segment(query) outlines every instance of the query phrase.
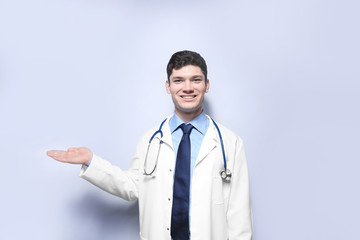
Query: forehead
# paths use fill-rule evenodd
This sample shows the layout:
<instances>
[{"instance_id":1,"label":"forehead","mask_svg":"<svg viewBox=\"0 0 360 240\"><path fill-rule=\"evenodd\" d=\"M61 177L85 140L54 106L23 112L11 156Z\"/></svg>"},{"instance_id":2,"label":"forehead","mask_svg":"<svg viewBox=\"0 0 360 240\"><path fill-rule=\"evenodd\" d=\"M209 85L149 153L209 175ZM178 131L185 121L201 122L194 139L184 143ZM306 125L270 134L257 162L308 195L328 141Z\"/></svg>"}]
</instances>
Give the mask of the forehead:
<instances>
[{"instance_id":1,"label":"forehead","mask_svg":"<svg viewBox=\"0 0 360 240\"><path fill-rule=\"evenodd\" d=\"M205 77L199 66L191 65L187 65L180 68L172 70L172 75L171 73L170 78L190 78L196 76L200 76Z\"/></svg>"}]
</instances>

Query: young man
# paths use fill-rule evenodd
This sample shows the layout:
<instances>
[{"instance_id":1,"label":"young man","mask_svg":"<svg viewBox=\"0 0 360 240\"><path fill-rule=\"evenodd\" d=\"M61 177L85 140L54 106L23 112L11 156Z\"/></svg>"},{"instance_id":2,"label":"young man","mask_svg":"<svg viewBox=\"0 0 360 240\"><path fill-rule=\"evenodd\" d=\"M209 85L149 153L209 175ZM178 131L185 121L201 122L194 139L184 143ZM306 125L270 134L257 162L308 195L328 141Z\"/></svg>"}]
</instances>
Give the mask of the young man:
<instances>
[{"instance_id":1,"label":"young man","mask_svg":"<svg viewBox=\"0 0 360 240\"><path fill-rule=\"evenodd\" d=\"M71 148L66 151L53 150L48 152L49 156L59 161L70 163L83 164L80 176L97 186L106 191L127 200L139 200L140 226L140 239L145 240L186 240L190 239L209 240L252 240L251 210L250 206L248 172L243 143L239 137L223 126L215 122L203 112L203 102L205 93L209 91L209 81L207 77L207 68L205 60L197 53L190 51L180 51L172 55L167 67L166 91L172 96L175 108L175 113L158 126L152 129L141 138L129 169L125 171L113 165L94 154L87 148Z\"/></svg>"}]
</instances>

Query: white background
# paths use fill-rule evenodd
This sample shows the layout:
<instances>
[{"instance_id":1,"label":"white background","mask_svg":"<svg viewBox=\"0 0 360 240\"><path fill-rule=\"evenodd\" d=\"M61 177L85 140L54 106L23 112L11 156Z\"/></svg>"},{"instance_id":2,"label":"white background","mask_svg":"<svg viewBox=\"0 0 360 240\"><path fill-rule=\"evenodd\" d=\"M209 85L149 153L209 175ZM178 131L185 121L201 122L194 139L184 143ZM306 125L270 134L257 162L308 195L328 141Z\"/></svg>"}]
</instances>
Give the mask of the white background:
<instances>
[{"instance_id":1,"label":"white background","mask_svg":"<svg viewBox=\"0 0 360 240\"><path fill-rule=\"evenodd\" d=\"M209 70L210 91L206 96L206 112L241 136L246 146L249 168L256 240L359 240L360 236L358 229L360 212L359 175L359 142L360 62L359 3L354 0L333 1L317 0L202 1L88 0L32 0L1 0L0 5L0 146L1 160L0 183L0 239L75 240L138 239L138 211L136 202L130 203L101 191L78 177L80 166L59 163L46 156L46 150L86 146L102 157L123 168L128 167L138 140L145 130L159 123L173 111L172 100L165 90L166 65L173 52L186 49L198 51L207 61Z\"/></svg>"}]
</instances>

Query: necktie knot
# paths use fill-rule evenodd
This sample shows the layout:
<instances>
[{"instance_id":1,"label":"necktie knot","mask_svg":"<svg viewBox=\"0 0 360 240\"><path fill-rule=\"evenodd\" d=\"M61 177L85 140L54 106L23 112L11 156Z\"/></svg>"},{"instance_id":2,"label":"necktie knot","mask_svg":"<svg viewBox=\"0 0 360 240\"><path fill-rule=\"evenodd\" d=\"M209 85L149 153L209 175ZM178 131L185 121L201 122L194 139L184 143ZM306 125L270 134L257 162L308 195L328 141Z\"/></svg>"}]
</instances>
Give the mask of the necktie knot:
<instances>
[{"instance_id":1,"label":"necktie knot","mask_svg":"<svg viewBox=\"0 0 360 240\"><path fill-rule=\"evenodd\" d=\"M186 124L184 123L179 126L182 130L184 135L185 134L190 134L191 131L193 127L191 124Z\"/></svg>"}]
</instances>

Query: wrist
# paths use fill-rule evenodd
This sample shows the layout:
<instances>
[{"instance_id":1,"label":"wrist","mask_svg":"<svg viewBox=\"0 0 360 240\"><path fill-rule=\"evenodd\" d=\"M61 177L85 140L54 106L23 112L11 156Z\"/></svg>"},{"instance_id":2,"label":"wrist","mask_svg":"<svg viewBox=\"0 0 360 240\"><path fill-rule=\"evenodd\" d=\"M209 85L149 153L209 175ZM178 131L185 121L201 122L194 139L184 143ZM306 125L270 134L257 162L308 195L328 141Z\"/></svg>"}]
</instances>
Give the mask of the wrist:
<instances>
[{"instance_id":1,"label":"wrist","mask_svg":"<svg viewBox=\"0 0 360 240\"><path fill-rule=\"evenodd\" d=\"M93 154L90 150L89 153L88 153L84 163L84 165L89 166L91 162L93 157Z\"/></svg>"}]
</instances>

